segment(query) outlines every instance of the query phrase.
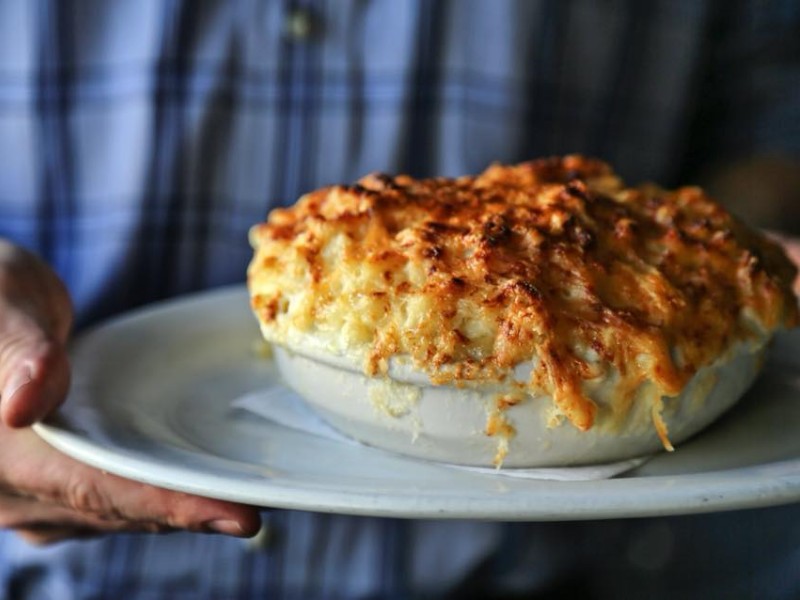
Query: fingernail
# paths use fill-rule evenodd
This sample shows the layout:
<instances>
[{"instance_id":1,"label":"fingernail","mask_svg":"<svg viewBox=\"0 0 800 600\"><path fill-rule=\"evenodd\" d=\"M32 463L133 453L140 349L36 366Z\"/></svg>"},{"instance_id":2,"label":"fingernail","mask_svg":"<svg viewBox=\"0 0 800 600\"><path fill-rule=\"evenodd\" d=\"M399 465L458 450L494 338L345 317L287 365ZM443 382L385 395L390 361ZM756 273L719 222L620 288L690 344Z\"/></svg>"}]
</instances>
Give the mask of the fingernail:
<instances>
[{"instance_id":1,"label":"fingernail","mask_svg":"<svg viewBox=\"0 0 800 600\"><path fill-rule=\"evenodd\" d=\"M240 523L232 520L214 520L205 524L208 529L220 533L240 537L245 533Z\"/></svg>"},{"instance_id":2,"label":"fingernail","mask_svg":"<svg viewBox=\"0 0 800 600\"><path fill-rule=\"evenodd\" d=\"M15 393L22 387L32 381L32 374L29 367L25 366L17 369L11 373L2 391L1 399L6 400L14 396Z\"/></svg>"}]
</instances>

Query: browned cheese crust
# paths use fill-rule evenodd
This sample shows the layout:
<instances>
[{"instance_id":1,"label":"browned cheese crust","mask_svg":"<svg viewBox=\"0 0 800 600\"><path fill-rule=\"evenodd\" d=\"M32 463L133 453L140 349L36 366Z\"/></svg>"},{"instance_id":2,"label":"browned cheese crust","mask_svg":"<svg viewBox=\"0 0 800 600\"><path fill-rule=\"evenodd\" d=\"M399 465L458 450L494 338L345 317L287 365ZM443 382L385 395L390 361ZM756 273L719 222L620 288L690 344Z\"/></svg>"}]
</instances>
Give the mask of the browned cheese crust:
<instances>
[{"instance_id":1,"label":"browned cheese crust","mask_svg":"<svg viewBox=\"0 0 800 600\"><path fill-rule=\"evenodd\" d=\"M436 383L463 384L506 379L515 365L535 360L528 391L550 395L557 410L582 431L593 427L597 404L584 392L584 383L614 369L627 393L647 381L667 396L677 395L698 369L724 356L738 342L761 339L775 330L797 324L797 302L790 289L796 270L777 245L742 224L695 186L669 191L651 185L627 189L606 163L576 155L507 166L493 165L478 176L416 180L407 176L367 175L355 185L326 187L303 196L293 207L273 210L266 223L253 227L250 238L257 250L249 271L252 304L268 339L283 342L289 329L327 335L346 334L349 349L362 350L367 374L385 372L389 356L406 355ZM620 403L634 394L621 393Z\"/></svg>"}]
</instances>

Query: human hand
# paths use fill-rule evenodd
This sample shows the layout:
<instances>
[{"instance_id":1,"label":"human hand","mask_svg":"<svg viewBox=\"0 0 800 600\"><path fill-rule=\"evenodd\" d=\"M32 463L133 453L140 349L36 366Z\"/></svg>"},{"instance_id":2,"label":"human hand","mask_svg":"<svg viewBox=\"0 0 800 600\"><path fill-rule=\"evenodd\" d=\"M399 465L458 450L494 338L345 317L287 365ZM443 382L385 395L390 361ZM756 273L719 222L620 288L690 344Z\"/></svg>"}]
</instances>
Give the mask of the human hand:
<instances>
[{"instance_id":1,"label":"human hand","mask_svg":"<svg viewBox=\"0 0 800 600\"><path fill-rule=\"evenodd\" d=\"M65 347L72 320L71 304L65 287L45 264L26 252L0 239L0 527L12 529L32 543L48 543L69 538L118 531L167 531L177 529L244 536L255 535L261 520L255 507L204 498L166 490L131 481L91 468L60 453L41 440L29 426L54 410L64 400L69 382L69 367Z\"/></svg>"},{"instance_id":2,"label":"human hand","mask_svg":"<svg viewBox=\"0 0 800 600\"><path fill-rule=\"evenodd\" d=\"M798 267L800 270L800 239L796 238L787 238L783 240L783 245L789 257ZM795 280L794 287L795 293L800 297L800 275Z\"/></svg>"},{"instance_id":3,"label":"human hand","mask_svg":"<svg viewBox=\"0 0 800 600\"><path fill-rule=\"evenodd\" d=\"M800 238L787 236L773 231L767 232L768 236L780 244L791 261L795 263L800 271ZM794 290L796 295L800 296L800 275L799 273L794 283Z\"/></svg>"}]
</instances>

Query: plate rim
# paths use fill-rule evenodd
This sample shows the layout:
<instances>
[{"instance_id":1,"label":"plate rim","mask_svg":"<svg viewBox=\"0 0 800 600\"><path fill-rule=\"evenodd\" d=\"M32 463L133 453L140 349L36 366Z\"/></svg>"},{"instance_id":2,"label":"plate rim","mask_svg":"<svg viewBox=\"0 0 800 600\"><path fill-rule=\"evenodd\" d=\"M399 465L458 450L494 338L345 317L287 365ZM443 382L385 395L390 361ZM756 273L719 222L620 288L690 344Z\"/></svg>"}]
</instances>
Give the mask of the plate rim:
<instances>
[{"instance_id":1,"label":"plate rim","mask_svg":"<svg viewBox=\"0 0 800 600\"><path fill-rule=\"evenodd\" d=\"M410 493L399 496L372 490L354 491L328 490L324 492L266 479L258 483L240 479L235 486L219 485L231 480L207 472L199 473L190 467L153 462L125 448L105 446L57 418L34 424L33 430L53 447L75 459L115 475L161 487L208 497L268 507L367 516L411 518L472 518L486 520L523 521L584 520L694 514L781 505L800 501L800 457L730 469L667 475L627 476L595 481L568 481L538 480L529 482L536 495L536 503L527 502L531 497L513 498L497 494L490 498L466 497L459 502L450 497L446 503L440 505ZM246 300L246 286L237 284L159 301L116 316L83 331L72 346L76 349L113 328L186 309L188 305L231 303ZM647 502L642 502L642 487L647 488ZM189 450L171 449L179 455ZM70 404L59 410L69 413ZM253 318L254 330L257 334L257 323ZM565 497L575 502L564 504ZM193 479L187 479L187 470Z\"/></svg>"}]
</instances>

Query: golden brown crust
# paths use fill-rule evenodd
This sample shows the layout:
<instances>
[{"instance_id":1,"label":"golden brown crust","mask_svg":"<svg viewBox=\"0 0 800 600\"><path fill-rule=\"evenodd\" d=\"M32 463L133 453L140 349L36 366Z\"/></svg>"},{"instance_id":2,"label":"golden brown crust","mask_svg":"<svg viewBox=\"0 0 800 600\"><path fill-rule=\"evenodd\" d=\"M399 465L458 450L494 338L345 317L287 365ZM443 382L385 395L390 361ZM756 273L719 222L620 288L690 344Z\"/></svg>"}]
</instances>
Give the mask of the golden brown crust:
<instances>
[{"instance_id":1,"label":"golden brown crust","mask_svg":"<svg viewBox=\"0 0 800 600\"><path fill-rule=\"evenodd\" d=\"M253 307L268 338L281 343L290 329L344 337L347 350L365 350L369 374L385 370L389 356L407 355L437 383L497 380L506 377L516 365L534 360L529 390L550 394L558 411L582 431L592 427L597 406L584 391L584 383L615 369L620 375L619 412L637 387L649 381L665 396L677 395L698 369L722 357L739 341L763 340L770 331L798 323L797 302L790 289L796 270L777 245L744 226L696 187L667 191L651 186L626 189L605 162L569 155L510 166L493 165L476 177L417 180L404 176L369 175L353 186L333 186L307 194L294 207L273 210L268 221L250 231L256 254L248 272Z\"/></svg>"}]
</instances>

